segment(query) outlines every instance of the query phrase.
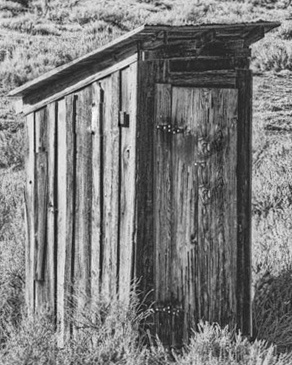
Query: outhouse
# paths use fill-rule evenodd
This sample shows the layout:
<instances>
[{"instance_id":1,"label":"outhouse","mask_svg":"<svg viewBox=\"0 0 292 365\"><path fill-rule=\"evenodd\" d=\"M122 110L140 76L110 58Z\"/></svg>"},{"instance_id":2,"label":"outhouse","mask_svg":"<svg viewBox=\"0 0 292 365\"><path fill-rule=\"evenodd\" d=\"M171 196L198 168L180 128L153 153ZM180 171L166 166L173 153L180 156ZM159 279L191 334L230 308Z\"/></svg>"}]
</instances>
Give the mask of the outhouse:
<instances>
[{"instance_id":1,"label":"outhouse","mask_svg":"<svg viewBox=\"0 0 292 365\"><path fill-rule=\"evenodd\" d=\"M54 70L12 91L9 95L18 98L16 108L27 116L26 123L28 138L26 198L27 226L26 269L26 301L30 311L34 312L45 306L55 314L60 331L65 335L67 330L65 318L67 296L76 289L84 290L93 300L101 295L105 298L117 297L127 303L132 281L137 279L139 291L154 308L153 327L164 343L175 345L188 339L190 330L200 319L237 326L247 335L251 329L251 152L252 76L249 66L251 53L250 46L280 24L260 21L255 23L185 26L145 25L103 47Z\"/></svg>"}]
</instances>

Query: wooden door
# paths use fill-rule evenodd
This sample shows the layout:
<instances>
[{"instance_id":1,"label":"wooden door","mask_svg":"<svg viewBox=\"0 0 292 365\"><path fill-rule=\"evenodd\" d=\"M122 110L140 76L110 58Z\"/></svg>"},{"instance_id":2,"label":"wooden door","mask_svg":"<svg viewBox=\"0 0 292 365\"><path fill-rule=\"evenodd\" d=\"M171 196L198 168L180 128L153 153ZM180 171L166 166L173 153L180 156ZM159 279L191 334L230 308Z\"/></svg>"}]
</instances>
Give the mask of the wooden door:
<instances>
[{"instance_id":1,"label":"wooden door","mask_svg":"<svg viewBox=\"0 0 292 365\"><path fill-rule=\"evenodd\" d=\"M236 89L177 87L159 83L156 87L155 174L154 213L155 235L155 270L156 330L164 343L178 345L182 340L187 341L190 329L201 319L222 324L234 324L236 317L237 244L237 106L238 94Z\"/></svg>"}]
</instances>

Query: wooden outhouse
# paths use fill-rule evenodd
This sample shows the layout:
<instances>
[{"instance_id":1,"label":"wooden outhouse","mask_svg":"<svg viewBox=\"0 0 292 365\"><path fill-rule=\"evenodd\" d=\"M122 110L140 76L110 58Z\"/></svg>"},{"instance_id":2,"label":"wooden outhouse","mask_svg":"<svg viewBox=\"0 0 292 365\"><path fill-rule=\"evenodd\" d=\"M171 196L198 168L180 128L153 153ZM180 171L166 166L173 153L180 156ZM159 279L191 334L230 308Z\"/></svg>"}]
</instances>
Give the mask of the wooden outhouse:
<instances>
[{"instance_id":1,"label":"wooden outhouse","mask_svg":"<svg viewBox=\"0 0 292 365\"><path fill-rule=\"evenodd\" d=\"M54 70L12 91L9 95L18 98L17 109L26 115L28 138L26 200L27 225L26 270L26 299L29 310L33 312L45 306L55 314L60 332L66 335L66 299L73 289L85 291L93 301L101 295L106 298L118 297L127 302L134 277L138 280L139 290L154 306L153 325L163 342L174 345L187 341L190 330L200 319L237 326L247 335L251 329L251 151L252 76L249 66L251 44L263 38L265 33L280 25L271 21L244 24L182 26L146 25L93 52Z\"/></svg>"}]
</instances>

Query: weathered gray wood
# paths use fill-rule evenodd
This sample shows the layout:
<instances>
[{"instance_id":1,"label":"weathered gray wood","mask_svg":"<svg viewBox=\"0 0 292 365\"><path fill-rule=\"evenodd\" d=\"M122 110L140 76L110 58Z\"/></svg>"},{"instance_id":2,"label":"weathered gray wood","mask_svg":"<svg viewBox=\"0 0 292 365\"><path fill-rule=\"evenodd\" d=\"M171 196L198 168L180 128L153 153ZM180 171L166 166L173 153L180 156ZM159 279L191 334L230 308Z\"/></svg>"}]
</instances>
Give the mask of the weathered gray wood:
<instances>
[{"instance_id":1,"label":"weathered gray wood","mask_svg":"<svg viewBox=\"0 0 292 365\"><path fill-rule=\"evenodd\" d=\"M246 70L238 71L238 128L237 165L241 167L238 170L238 187L237 191L238 197L237 202L238 228L237 289L238 310L237 315L237 322L243 333L248 335L252 332L251 319L251 293L250 289L251 281L251 188L252 150L251 146L252 138L252 75L251 71Z\"/></svg>"},{"instance_id":2,"label":"weathered gray wood","mask_svg":"<svg viewBox=\"0 0 292 365\"><path fill-rule=\"evenodd\" d=\"M155 49L161 46L166 47L173 47L177 41L177 46L185 42L187 43L194 40L200 44L201 43L200 51L206 51L205 46L209 46L209 50L213 49L216 54L218 47L220 52L227 54L234 49L236 53L238 49L235 41L246 41L244 46L248 46L263 37L265 33L281 24L277 22L256 22L258 23L228 24L209 24L194 26L180 26L182 27L160 25L156 26L146 25L130 32L111 43L97 50L75 60L68 64L51 71L31 82L12 91L9 95L17 97L22 96L24 105L36 105L47 99L51 101L55 94L62 93L64 89L72 87L76 84L81 83L86 79L108 67L112 66L116 63L139 52L139 44L143 44L143 49ZM33 109L26 109L27 113ZM233 40L235 48L231 45Z\"/></svg>"},{"instance_id":3,"label":"weathered gray wood","mask_svg":"<svg viewBox=\"0 0 292 365\"><path fill-rule=\"evenodd\" d=\"M101 155L102 141L103 115L104 111L103 109L102 90L100 84L97 82L92 84L92 215L91 238L91 294L93 305L96 305L100 296L101 256L101 245L102 223L102 211L101 207L102 197L102 164Z\"/></svg>"},{"instance_id":4,"label":"weathered gray wood","mask_svg":"<svg viewBox=\"0 0 292 365\"><path fill-rule=\"evenodd\" d=\"M44 283L44 279L47 245L46 229L47 225L47 171L47 133L46 108L43 108L35 113L35 269L34 267L35 272L34 276L35 280L35 307L37 312L40 312L47 307L46 299L46 284Z\"/></svg>"},{"instance_id":5,"label":"weathered gray wood","mask_svg":"<svg viewBox=\"0 0 292 365\"><path fill-rule=\"evenodd\" d=\"M113 73L137 61L137 52L135 54L129 57L122 61L118 62L114 64L110 67L105 68L105 69L98 72L75 83L74 84L64 88L61 91L53 93L51 96L41 100L41 101L36 103L30 104L26 101L26 104L21 103L17 108L18 112L22 112L25 116L33 111L37 110L52 102L62 98L84 87Z\"/></svg>"},{"instance_id":6,"label":"weathered gray wood","mask_svg":"<svg viewBox=\"0 0 292 365\"><path fill-rule=\"evenodd\" d=\"M36 206L38 216L37 233L37 240L38 244L37 257L35 277L35 280L44 281L46 252L47 240L46 234L47 226L47 187L48 173L47 156L47 152L38 152L36 155L36 163L37 185L37 208ZM46 123L43 119L40 123Z\"/></svg>"},{"instance_id":7,"label":"weathered gray wood","mask_svg":"<svg viewBox=\"0 0 292 365\"><path fill-rule=\"evenodd\" d=\"M156 96L159 108L156 114L156 124L162 118L178 129L173 134L159 129L157 138L155 174L156 178L155 209L156 254L162 253L156 263L155 278L162 307L174 306L183 311L183 338L175 337L174 324L170 324L170 316L160 314L160 324L159 333L165 343L178 344L180 340L188 341L190 330L201 318L224 325L235 325L237 313L236 290L237 258L237 162L235 157L237 152L237 89L205 89L185 87L174 87L170 97L170 86L158 84L157 88L166 90L163 97ZM169 105L171 105L171 119L169 115Z\"/></svg>"},{"instance_id":8,"label":"weathered gray wood","mask_svg":"<svg viewBox=\"0 0 292 365\"><path fill-rule=\"evenodd\" d=\"M196 99L196 89L179 87L181 88L173 88L172 103L172 121L176 127L181 128L185 132L173 135L172 140L172 177L173 223L173 235L172 248L174 257L172 266L172 296L177 299L177 306L184 311L183 336L184 341L188 341L189 331L190 327L194 325L194 316L198 309L195 305L196 303L196 289L194 271L190 258L194 255L194 251L198 242L198 190L197 167L198 153L197 149L198 133L198 119ZM177 337L176 341L181 340Z\"/></svg>"},{"instance_id":9,"label":"weathered gray wood","mask_svg":"<svg viewBox=\"0 0 292 365\"><path fill-rule=\"evenodd\" d=\"M64 343L65 329L65 303L66 299L65 286L65 274L66 252L66 235L67 229L66 225L67 223L66 219L67 209L67 184L66 179L67 163L66 152L67 148L66 139L66 106L65 99L61 99L57 104L57 180L57 205L58 209L57 230L57 289L56 287L57 295L57 304L58 344L63 347Z\"/></svg>"},{"instance_id":10,"label":"weathered gray wood","mask_svg":"<svg viewBox=\"0 0 292 365\"><path fill-rule=\"evenodd\" d=\"M74 269L74 288L77 301L77 307L79 310L83 308L86 300L90 295L91 250L91 210L92 188L92 136L91 132L92 110L92 91L91 87L87 87L79 92L76 107L76 202L75 215L76 219L75 224L75 247L74 252L75 256Z\"/></svg>"},{"instance_id":11,"label":"weathered gray wood","mask_svg":"<svg viewBox=\"0 0 292 365\"><path fill-rule=\"evenodd\" d=\"M38 92L32 92L26 95L23 99L23 103L26 105L32 105L41 103L45 99L53 100L55 94L62 93L64 89L73 88L75 89L75 85L79 84L78 88L80 88L84 80L89 79L89 83L97 79L95 76L91 80L91 76L100 72L108 67L111 67L116 64L118 60L124 60L134 55L137 51L137 44L133 44L129 47L123 47L119 46L115 53L109 52L101 58L97 58L94 62L90 62L83 64L83 66L74 67L62 77L53 77L50 83L46 81L43 83L47 86L38 89ZM89 84L87 80L85 84Z\"/></svg>"},{"instance_id":12,"label":"weathered gray wood","mask_svg":"<svg viewBox=\"0 0 292 365\"><path fill-rule=\"evenodd\" d=\"M68 320L68 314L72 308L73 297L72 299L73 288L74 253L74 249L73 245L75 237L75 225L76 221L75 210L76 188L76 105L77 101L74 94L71 94L65 97L65 110L66 116L63 122L65 126L66 130L64 130L66 141L66 241L64 271L64 311L65 315L64 322L64 337L65 341L69 339L71 331L70 324Z\"/></svg>"},{"instance_id":13,"label":"weathered gray wood","mask_svg":"<svg viewBox=\"0 0 292 365\"><path fill-rule=\"evenodd\" d=\"M103 138L103 256L102 279L102 292L106 298L111 298L116 295L117 291L118 246L118 230L119 208L119 144L120 140L119 129L119 99L120 95L119 88L119 73L115 72L110 78L102 80L101 85L104 91L104 115Z\"/></svg>"},{"instance_id":14,"label":"weathered gray wood","mask_svg":"<svg viewBox=\"0 0 292 365\"><path fill-rule=\"evenodd\" d=\"M34 152L35 148L34 127L34 113L27 116L26 125L27 134L28 138L28 144L26 160L26 191L25 195L27 216L27 235L26 258L26 302L29 314L32 314L34 311L34 270L35 236L34 218L35 212L35 206L34 202L35 196L35 161Z\"/></svg>"},{"instance_id":15,"label":"weathered gray wood","mask_svg":"<svg viewBox=\"0 0 292 365\"><path fill-rule=\"evenodd\" d=\"M153 301L154 278L153 273L154 234L153 229L153 143L154 124L153 121L155 88L154 83L154 78L156 74L156 63L139 61L138 64L138 80L137 121L137 173L136 186L137 192L136 196L137 222L137 244L136 255L135 274L139 283L139 289L146 295L149 302Z\"/></svg>"},{"instance_id":16,"label":"weathered gray wood","mask_svg":"<svg viewBox=\"0 0 292 365\"><path fill-rule=\"evenodd\" d=\"M154 194L155 210L154 214L155 230L155 269L154 273L155 277L155 301L159 304L171 300L171 290L170 285L172 285L171 268L173 258L171 245L172 239L173 212L172 199L172 161L171 163L172 151L171 147L172 139L172 134L156 128L162 125L168 126L172 126L171 114L172 90L171 85L163 84L156 85L155 104L155 119L156 123L155 128L155 145L157 145L155 157L155 170L156 168L154 187Z\"/></svg>"},{"instance_id":17,"label":"weathered gray wood","mask_svg":"<svg viewBox=\"0 0 292 365\"><path fill-rule=\"evenodd\" d=\"M48 183L47 192L48 196L47 213L47 247L45 276L47 296L47 302L48 310L55 315L56 277L56 246L57 242L56 231L57 207L56 206L57 191L56 181L56 132L56 103L52 103L47 106L47 134L48 178L47 185Z\"/></svg>"},{"instance_id":18,"label":"weathered gray wood","mask_svg":"<svg viewBox=\"0 0 292 365\"><path fill-rule=\"evenodd\" d=\"M236 88L236 72L231 70L227 71L223 71L210 71L195 73L197 72L187 73L169 73L167 78L167 82L173 85L178 86L183 85L187 86L206 87L217 87Z\"/></svg>"},{"instance_id":19,"label":"weathered gray wood","mask_svg":"<svg viewBox=\"0 0 292 365\"><path fill-rule=\"evenodd\" d=\"M120 154L121 165L120 170L120 186L119 239L119 256L118 260L119 266L119 299L126 303L129 302L132 277L133 257L135 241L135 201L136 145L136 120L137 98L137 64L134 64L121 72L121 83L122 87L121 94L121 110L129 115L129 126L120 128L121 139Z\"/></svg>"}]
</instances>

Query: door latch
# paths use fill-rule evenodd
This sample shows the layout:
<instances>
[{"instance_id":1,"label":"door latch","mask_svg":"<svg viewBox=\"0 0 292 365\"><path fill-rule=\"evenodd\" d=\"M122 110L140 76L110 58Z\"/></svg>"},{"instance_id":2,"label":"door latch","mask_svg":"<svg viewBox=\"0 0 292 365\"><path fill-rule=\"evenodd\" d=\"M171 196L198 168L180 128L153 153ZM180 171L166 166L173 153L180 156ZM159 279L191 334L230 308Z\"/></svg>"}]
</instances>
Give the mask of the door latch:
<instances>
[{"instance_id":1,"label":"door latch","mask_svg":"<svg viewBox=\"0 0 292 365\"><path fill-rule=\"evenodd\" d=\"M119 116L119 126L122 127L129 128L130 122L130 115L127 113L123 111L120 111Z\"/></svg>"}]
</instances>

